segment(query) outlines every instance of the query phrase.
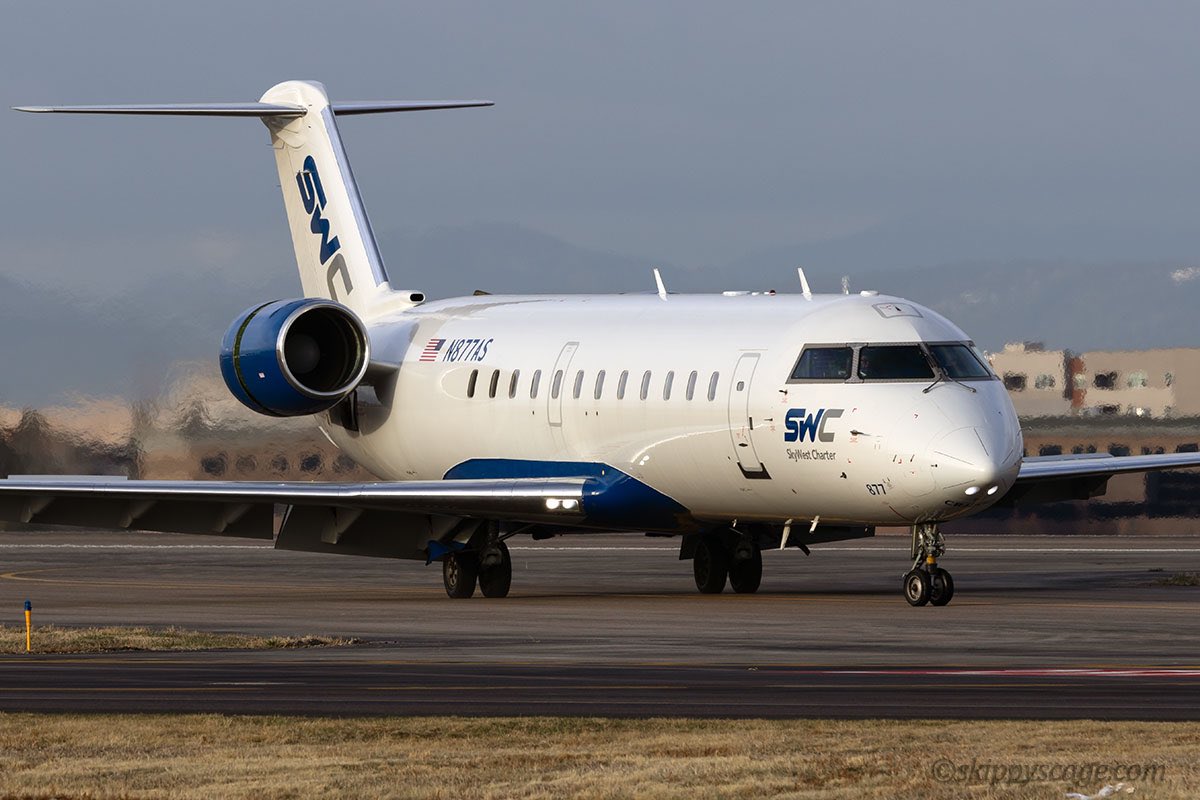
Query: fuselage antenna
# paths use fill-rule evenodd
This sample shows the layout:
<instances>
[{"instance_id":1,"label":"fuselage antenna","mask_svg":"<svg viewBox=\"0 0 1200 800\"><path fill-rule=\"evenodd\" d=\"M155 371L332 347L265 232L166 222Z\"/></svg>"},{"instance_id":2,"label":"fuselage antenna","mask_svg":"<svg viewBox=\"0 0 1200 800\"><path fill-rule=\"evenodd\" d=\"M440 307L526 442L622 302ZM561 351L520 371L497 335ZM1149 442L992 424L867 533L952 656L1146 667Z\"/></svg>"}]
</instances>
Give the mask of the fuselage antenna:
<instances>
[{"instance_id":1,"label":"fuselage antenna","mask_svg":"<svg viewBox=\"0 0 1200 800\"><path fill-rule=\"evenodd\" d=\"M803 297L807 300L812 300L812 292L803 269L802 267L797 267L797 270L801 284Z\"/></svg>"},{"instance_id":2,"label":"fuselage antenna","mask_svg":"<svg viewBox=\"0 0 1200 800\"><path fill-rule=\"evenodd\" d=\"M653 268L653 273L656 285L658 297L663 300L667 300L667 291L659 269L657 268Z\"/></svg>"}]
</instances>

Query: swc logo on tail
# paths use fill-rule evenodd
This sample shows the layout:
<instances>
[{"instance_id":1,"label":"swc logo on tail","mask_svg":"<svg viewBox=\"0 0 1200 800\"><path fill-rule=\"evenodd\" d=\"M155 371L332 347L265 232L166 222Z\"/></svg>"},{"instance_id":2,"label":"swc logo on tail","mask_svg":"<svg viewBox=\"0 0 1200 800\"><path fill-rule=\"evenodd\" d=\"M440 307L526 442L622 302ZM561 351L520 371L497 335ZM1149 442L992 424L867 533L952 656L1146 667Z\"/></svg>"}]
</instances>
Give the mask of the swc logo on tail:
<instances>
[{"instance_id":1,"label":"swc logo on tail","mask_svg":"<svg viewBox=\"0 0 1200 800\"><path fill-rule=\"evenodd\" d=\"M330 296L335 301L338 297L334 284L334 276L340 273L346 294L352 292L353 288L350 276L343 256L339 253L340 241L336 235L330 236L331 228L330 221L323 216L327 201L314 158L310 155L305 158L302 171L297 173L296 178L301 200L305 210L311 217L310 226L312 233L320 237L319 260L322 265L328 263L327 280Z\"/></svg>"},{"instance_id":2,"label":"swc logo on tail","mask_svg":"<svg viewBox=\"0 0 1200 800\"><path fill-rule=\"evenodd\" d=\"M835 435L825 430L826 423L831 419L839 418L843 415L844 409L818 409L813 413L808 413L805 408L793 408L786 411L784 442L794 442L808 440L814 442L818 441L828 443L834 441Z\"/></svg>"},{"instance_id":3,"label":"swc logo on tail","mask_svg":"<svg viewBox=\"0 0 1200 800\"><path fill-rule=\"evenodd\" d=\"M320 250L320 263L324 264L341 248L337 236L330 237L330 222L322 216L327 201L314 158L310 155L303 161L303 170L296 175L302 202L306 212L311 215L310 230L321 237Z\"/></svg>"}]
</instances>

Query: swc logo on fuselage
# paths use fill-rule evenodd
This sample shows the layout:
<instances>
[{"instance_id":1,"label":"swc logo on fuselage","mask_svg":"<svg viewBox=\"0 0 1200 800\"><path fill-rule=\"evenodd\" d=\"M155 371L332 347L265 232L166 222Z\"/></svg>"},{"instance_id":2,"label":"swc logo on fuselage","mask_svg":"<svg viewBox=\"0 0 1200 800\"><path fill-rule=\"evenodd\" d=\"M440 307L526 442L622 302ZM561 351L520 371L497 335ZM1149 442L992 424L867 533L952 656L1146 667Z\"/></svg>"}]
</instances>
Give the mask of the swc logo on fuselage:
<instances>
[{"instance_id":1,"label":"swc logo on fuselage","mask_svg":"<svg viewBox=\"0 0 1200 800\"><path fill-rule=\"evenodd\" d=\"M811 414L804 408L793 408L786 411L784 442L808 441L829 443L834 441L835 437L834 433L825 430L826 423L831 419L836 419L843 415L844 409L817 409Z\"/></svg>"},{"instance_id":2,"label":"swc logo on fuselage","mask_svg":"<svg viewBox=\"0 0 1200 800\"><path fill-rule=\"evenodd\" d=\"M337 235L331 235L331 223L323 214L327 204L327 200L316 164L312 155L305 157L302 171L297 173L296 178L301 200L306 213L310 215L310 231L320 237L319 252L319 262L323 265L328 262L327 279L330 296L335 301L338 297L334 282L334 276L340 273L345 292L349 294L353 289L351 279L343 256L339 252L341 244Z\"/></svg>"}]
</instances>

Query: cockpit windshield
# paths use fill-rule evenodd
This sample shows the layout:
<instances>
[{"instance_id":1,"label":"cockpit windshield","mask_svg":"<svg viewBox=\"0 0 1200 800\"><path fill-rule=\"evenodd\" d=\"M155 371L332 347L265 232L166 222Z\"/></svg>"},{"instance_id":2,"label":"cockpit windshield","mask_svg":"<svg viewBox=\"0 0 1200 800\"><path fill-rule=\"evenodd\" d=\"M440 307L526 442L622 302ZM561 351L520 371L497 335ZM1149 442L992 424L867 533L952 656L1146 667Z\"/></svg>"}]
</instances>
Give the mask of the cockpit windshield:
<instances>
[{"instance_id":1,"label":"cockpit windshield","mask_svg":"<svg viewBox=\"0 0 1200 800\"><path fill-rule=\"evenodd\" d=\"M805 345L790 375L789 382L830 382L915 381L951 380L955 381L994 380L995 376L983 355L969 342L912 342L906 343L832 344Z\"/></svg>"},{"instance_id":2,"label":"cockpit windshield","mask_svg":"<svg viewBox=\"0 0 1200 800\"><path fill-rule=\"evenodd\" d=\"M938 365L949 378L957 380L970 379L986 379L992 376L990 369L982 362L972 348L964 344L937 344L929 346L930 351Z\"/></svg>"},{"instance_id":3,"label":"cockpit windshield","mask_svg":"<svg viewBox=\"0 0 1200 800\"><path fill-rule=\"evenodd\" d=\"M911 345L869 345L862 348L859 355L858 376L864 380L899 380L934 379L934 372L920 345Z\"/></svg>"},{"instance_id":4,"label":"cockpit windshield","mask_svg":"<svg viewBox=\"0 0 1200 800\"><path fill-rule=\"evenodd\" d=\"M849 346L818 346L816 347L807 347L803 352L791 376L791 380L847 380L851 374L853 351Z\"/></svg>"}]
</instances>

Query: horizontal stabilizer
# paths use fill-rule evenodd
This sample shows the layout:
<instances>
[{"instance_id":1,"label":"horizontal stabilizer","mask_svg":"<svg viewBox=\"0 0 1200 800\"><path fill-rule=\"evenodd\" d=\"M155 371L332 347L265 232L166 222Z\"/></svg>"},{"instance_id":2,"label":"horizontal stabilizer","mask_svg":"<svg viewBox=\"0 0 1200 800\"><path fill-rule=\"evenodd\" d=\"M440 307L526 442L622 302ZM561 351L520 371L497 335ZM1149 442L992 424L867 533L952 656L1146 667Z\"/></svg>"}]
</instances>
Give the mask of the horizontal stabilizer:
<instances>
[{"instance_id":1,"label":"horizontal stabilizer","mask_svg":"<svg viewBox=\"0 0 1200 800\"><path fill-rule=\"evenodd\" d=\"M31 106L14 107L14 110L32 113L116 114L148 115L219 116L242 117L299 117L304 115L305 109L298 106L248 102L244 103L111 105Z\"/></svg>"},{"instance_id":2,"label":"horizontal stabilizer","mask_svg":"<svg viewBox=\"0 0 1200 800\"><path fill-rule=\"evenodd\" d=\"M40 106L25 106L13 107L17 111L39 113L156 115L296 118L304 116L306 109L298 104L244 103L158 104ZM462 101L369 101L333 103L331 107L335 115L352 115L494 106L491 101L468 100Z\"/></svg>"},{"instance_id":3,"label":"horizontal stabilizer","mask_svg":"<svg viewBox=\"0 0 1200 800\"><path fill-rule=\"evenodd\" d=\"M483 107L493 106L494 102L483 100L468 100L464 101L370 101L336 102L331 104L334 114L340 116L381 113L449 109Z\"/></svg>"}]
</instances>

